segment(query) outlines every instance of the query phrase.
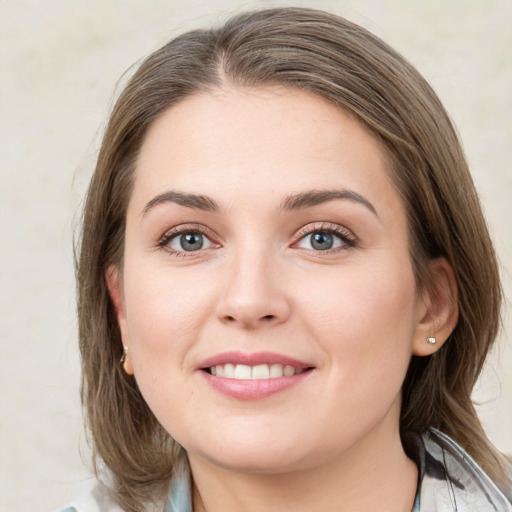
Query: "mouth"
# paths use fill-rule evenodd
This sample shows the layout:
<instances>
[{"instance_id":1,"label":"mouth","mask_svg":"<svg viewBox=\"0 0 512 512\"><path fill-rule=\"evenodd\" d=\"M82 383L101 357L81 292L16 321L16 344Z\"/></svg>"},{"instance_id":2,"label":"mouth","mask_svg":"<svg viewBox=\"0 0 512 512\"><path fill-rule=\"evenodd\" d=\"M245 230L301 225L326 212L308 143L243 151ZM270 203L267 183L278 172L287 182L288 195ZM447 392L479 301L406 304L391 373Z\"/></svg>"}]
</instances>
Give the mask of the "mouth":
<instances>
[{"instance_id":1,"label":"mouth","mask_svg":"<svg viewBox=\"0 0 512 512\"><path fill-rule=\"evenodd\" d=\"M264 398L294 386L305 380L308 375L312 374L315 367L309 364L287 356L271 353L261 353L249 354L237 352L228 352L210 358L199 365L198 370L212 388L221 393L237 399L257 399Z\"/></svg>"},{"instance_id":2,"label":"mouth","mask_svg":"<svg viewBox=\"0 0 512 512\"><path fill-rule=\"evenodd\" d=\"M301 374L312 369L312 367L300 368L296 368L290 365L274 364L261 364L252 366L241 364L226 363L228 364L220 364L202 369L213 376L222 377L229 379L244 380L260 380L273 379Z\"/></svg>"}]
</instances>

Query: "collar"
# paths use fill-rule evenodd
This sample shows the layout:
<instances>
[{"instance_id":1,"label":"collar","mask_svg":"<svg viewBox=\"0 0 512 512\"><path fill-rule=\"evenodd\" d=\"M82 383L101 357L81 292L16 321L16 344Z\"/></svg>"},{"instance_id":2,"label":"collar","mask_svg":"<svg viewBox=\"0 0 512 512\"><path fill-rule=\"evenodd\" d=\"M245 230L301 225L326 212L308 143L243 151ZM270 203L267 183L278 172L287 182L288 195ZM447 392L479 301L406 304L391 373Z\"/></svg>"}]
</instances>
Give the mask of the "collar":
<instances>
[{"instance_id":1,"label":"collar","mask_svg":"<svg viewBox=\"0 0 512 512\"><path fill-rule=\"evenodd\" d=\"M436 429L430 429L424 435L416 436L417 442L417 456L419 472L419 480L418 491L413 512L469 512L474 511L505 512L512 512L512 506L508 500L487 475L465 450L449 437Z\"/></svg>"},{"instance_id":2,"label":"collar","mask_svg":"<svg viewBox=\"0 0 512 512\"><path fill-rule=\"evenodd\" d=\"M435 429L431 429L422 435L412 434L408 436L411 441L409 450L418 466L419 473L417 494L412 512L471 512L475 511L498 512L512 512L512 507L510 502L472 458L451 438ZM181 464L171 484L168 499L164 512L192 512L191 487L190 471L187 464Z\"/></svg>"}]
</instances>

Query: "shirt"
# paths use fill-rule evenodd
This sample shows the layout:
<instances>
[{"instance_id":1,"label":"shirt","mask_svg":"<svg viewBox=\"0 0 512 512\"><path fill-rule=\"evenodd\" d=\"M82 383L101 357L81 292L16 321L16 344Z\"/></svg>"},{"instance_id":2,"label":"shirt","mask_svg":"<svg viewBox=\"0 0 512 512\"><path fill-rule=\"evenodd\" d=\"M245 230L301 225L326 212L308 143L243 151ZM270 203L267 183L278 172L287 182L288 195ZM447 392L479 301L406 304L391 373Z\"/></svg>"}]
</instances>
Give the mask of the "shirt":
<instances>
[{"instance_id":1,"label":"shirt","mask_svg":"<svg viewBox=\"0 0 512 512\"><path fill-rule=\"evenodd\" d=\"M411 435L409 438L415 461L418 466L418 485L416 497L412 512L512 512L512 492L507 492L507 497L497 487L488 476L468 454L451 438L437 430L431 429L422 435ZM181 467L171 482L168 498L163 511L157 512L192 512L191 485L190 473L187 467ZM104 489L98 483L78 501L59 512L124 512L109 499Z\"/></svg>"}]
</instances>

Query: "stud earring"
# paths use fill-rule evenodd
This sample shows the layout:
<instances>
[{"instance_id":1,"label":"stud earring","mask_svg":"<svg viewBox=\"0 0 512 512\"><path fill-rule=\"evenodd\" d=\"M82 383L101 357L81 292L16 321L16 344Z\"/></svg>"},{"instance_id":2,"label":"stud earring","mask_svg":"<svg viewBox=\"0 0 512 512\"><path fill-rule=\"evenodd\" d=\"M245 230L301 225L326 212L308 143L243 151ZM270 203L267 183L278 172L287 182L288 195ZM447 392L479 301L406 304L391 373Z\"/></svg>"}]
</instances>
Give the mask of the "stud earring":
<instances>
[{"instance_id":1,"label":"stud earring","mask_svg":"<svg viewBox=\"0 0 512 512\"><path fill-rule=\"evenodd\" d=\"M437 341L435 337L429 337L426 339L426 343L433 345L436 344Z\"/></svg>"},{"instance_id":2,"label":"stud earring","mask_svg":"<svg viewBox=\"0 0 512 512\"><path fill-rule=\"evenodd\" d=\"M124 346L123 349L123 353L120 362L121 366L122 365L125 363L127 354L128 354L128 350L129 350L128 346Z\"/></svg>"}]
</instances>

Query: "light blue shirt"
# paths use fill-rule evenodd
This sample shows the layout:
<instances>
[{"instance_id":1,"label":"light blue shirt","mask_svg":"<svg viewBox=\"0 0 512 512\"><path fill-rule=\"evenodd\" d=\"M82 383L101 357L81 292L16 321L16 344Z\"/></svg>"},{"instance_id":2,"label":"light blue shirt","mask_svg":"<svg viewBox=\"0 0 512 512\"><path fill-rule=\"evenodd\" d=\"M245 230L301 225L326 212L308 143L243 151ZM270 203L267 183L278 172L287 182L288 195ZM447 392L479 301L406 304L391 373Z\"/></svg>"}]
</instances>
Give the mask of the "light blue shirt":
<instances>
[{"instance_id":1,"label":"light blue shirt","mask_svg":"<svg viewBox=\"0 0 512 512\"><path fill-rule=\"evenodd\" d=\"M412 512L512 512L512 492L507 492L507 498L498 488L472 458L456 443L450 437L432 428L424 435L411 437L415 446L415 461L419 468L418 488L414 506ZM190 474L187 467L182 467L177 473L171 484L168 498L163 512L192 512ZM59 512L123 512L120 508L107 498L105 494L98 485L81 501Z\"/></svg>"}]
</instances>

